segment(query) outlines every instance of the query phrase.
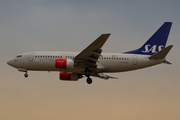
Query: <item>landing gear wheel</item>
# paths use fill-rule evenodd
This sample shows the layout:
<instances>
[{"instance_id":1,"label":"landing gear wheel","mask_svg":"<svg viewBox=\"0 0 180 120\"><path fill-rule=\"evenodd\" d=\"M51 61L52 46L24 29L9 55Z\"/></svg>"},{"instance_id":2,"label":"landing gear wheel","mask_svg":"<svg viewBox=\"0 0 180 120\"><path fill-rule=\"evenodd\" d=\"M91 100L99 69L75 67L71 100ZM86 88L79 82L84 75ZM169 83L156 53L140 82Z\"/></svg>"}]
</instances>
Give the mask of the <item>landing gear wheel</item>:
<instances>
[{"instance_id":1,"label":"landing gear wheel","mask_svg":"<svg viewBox=\"0 0 180 120\"><path fill-rule=\"evenodd\" d=\"M24 77L27 78L28 76L27 72L26 74L25 72Z\"/></svg>"},{"instance_id":2,"label":"landing gear wheel","mask_svg":"<svg viewBox=\"0 0 180 120\"><path fill-rule=\"evenodd\" d=\"M92 83L92 79L88 77L87 79L87 83L90 84Z\"/></svg>"}]
</instances>

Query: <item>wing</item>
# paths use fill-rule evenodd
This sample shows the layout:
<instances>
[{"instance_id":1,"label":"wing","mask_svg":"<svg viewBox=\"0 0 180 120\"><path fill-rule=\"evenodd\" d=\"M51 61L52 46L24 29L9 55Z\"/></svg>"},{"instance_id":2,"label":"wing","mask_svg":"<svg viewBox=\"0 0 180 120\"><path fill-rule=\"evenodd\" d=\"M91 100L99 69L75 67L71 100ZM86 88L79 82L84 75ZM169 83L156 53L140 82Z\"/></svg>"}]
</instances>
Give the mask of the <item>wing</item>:
<instances>
[{"instance_id":1,"label":"wing","mask_svg":"<svg viewBox=\"0 0 180 120\"><path fill-rule=\"evenodd\" d=\"M102 73L99 73L93 77L98 77L106 80L110 78L114 79L118 79L118 78L106 75Z\"/></svg>"},{"instance_id":2,"label":"wing","mask_svg":"<svg viewBox=\"0 0 180 120\"><path fill-rule=\"evenodd\" d=\"M74 60L76 64L76 67L80 66L85 68L89 67L88 68L94 67L92 68L97 68L96 62L98 61L99 56L101 56L102 49L101 48L104 44L110 35L111 34L103 34L99 37L92 43L86 48L75 57Z\"/></svg>"}]
</instances>

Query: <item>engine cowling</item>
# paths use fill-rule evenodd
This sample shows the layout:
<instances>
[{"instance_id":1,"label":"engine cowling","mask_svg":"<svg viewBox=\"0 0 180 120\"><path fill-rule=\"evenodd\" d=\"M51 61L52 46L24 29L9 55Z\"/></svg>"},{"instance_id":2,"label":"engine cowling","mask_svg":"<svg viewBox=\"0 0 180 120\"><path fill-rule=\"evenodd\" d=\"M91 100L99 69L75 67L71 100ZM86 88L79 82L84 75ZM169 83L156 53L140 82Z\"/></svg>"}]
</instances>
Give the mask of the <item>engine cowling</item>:
<instances>
[{"instance_id":1,"label":"engine cowling","mask_svg":"<svg viewBox=\"0 0 180 120\"><path fill-rule=\"evenodd\" d=\"M68 59L58 58L60 59L56 59L55 63L55 67L61 69L74 68L74 61L72 59Z\"/></svg>"},{"instance_id":2,"label":"engine cowling","mask_svg":"<svg viewBox=\"0 0 180 120\"><path fill-rule=\"evenodd\" d=\"M60 73L60 77L59 75L60 80L71 81L76 81L80 78L82 78L82 75L77 73L65 72L67 73L61 72Z\"/></svg>"}]
</instances>

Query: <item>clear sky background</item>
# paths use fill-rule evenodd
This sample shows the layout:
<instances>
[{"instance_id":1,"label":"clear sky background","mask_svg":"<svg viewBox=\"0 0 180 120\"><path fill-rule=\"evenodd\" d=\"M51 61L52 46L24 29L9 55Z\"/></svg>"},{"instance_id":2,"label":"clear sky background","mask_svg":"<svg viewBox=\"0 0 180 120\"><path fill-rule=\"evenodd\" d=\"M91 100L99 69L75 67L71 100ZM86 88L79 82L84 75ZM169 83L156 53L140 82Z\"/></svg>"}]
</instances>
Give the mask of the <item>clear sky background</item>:
<instances>
[{"instance_id":1,"label":"clear sky background","mask_svg":"<svg viewBox=\"0 0 180 120\"><path fill-rule=\"evenodd\" d=\"M179 50L180 40L180 6L180 1L176 0L114 0L93 0L89 1L83 0L70 1L52 0L1 0L0 3L0 119L3 120L68 120L155 120L180 120L180 61ZM41 72L29 71L29 78L24 78L24 73L20 72L6 64L7 61L14 58L18 54L31 51L73 51L80 52L99 36L104 33L112 33L108 40L103 47L103 52L123 52L138 48L166 21L173 22L167 45L175 45L167 56L167 60L173 63L172 65L163 64L144 69L129 72L108 74L120 78L117 80L104 80L93 77L93 84L89 85L86 82L86 77L76 82L67 82L59 80L59 72Z\"/></svg>"}]
</instances>

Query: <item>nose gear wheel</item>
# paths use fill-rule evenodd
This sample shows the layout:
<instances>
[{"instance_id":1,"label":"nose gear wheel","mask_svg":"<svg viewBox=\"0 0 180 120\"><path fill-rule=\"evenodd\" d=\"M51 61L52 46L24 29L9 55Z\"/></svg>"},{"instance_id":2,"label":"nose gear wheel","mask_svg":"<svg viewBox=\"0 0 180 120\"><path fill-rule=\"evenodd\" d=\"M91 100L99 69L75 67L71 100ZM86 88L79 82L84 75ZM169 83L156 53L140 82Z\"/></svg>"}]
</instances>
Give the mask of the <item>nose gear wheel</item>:
<instances>
[{"instance_id":1,"label":"nose gear wheel","mask_svg":"<svg viewBox=\"0 0 180 120\"><path fill-rule=\"evenodd\" d=\"M28 76L27 71L24 75L25 78L29 77Z\"/></svg>"}]
</instances>

